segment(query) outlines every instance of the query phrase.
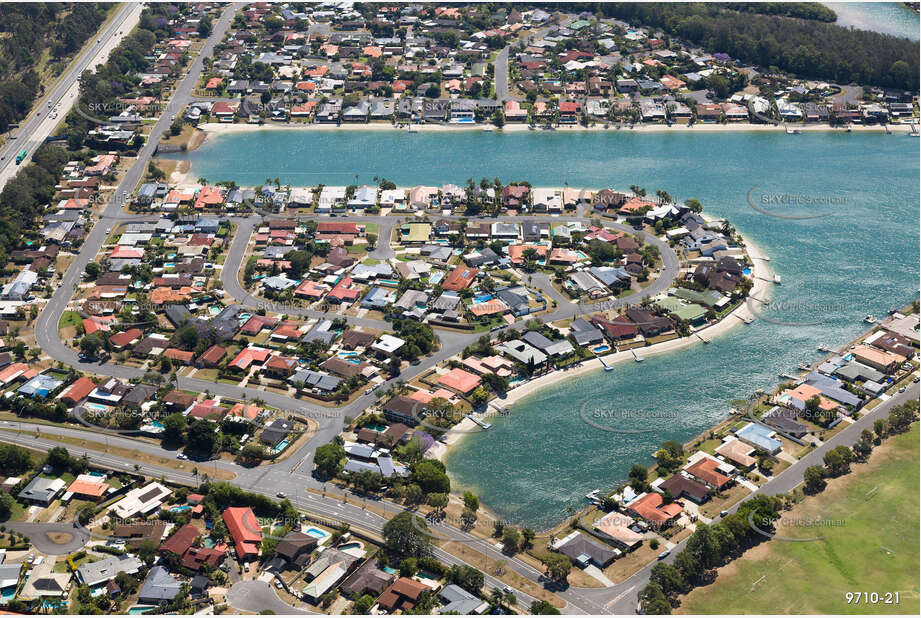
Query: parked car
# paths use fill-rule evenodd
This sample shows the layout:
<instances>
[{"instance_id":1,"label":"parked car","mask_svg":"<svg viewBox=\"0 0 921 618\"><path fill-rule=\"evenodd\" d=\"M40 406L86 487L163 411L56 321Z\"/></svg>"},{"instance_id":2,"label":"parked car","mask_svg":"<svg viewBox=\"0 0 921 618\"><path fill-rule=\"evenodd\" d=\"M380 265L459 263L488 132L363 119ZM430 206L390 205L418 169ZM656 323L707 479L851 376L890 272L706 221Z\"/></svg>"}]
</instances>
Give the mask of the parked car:
<instances>
[{"instance_id":1,"label":"parked car","mask_svg":"<svg viewBox=\"0 0 921 618\"><path fill-rule=\"evenodd\" d=\"M658 555L658 560L662 560L671 554L671 550L665 550Z\"/></svg>"}]
</instances>

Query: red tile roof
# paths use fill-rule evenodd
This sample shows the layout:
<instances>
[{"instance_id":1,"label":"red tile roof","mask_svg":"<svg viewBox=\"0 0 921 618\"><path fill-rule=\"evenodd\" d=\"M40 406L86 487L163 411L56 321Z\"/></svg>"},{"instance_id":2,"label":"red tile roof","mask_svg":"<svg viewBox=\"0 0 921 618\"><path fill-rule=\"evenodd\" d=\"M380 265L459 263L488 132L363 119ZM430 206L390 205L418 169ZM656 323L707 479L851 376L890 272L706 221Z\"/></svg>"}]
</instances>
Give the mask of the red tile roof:
<instances>
[{"instance_id":1,"label":"red tile roof","mask_svg":"<svg viewBox=\"0 0 921 618\"><path fill-rule=\"evenodd\" d=\"M258 520L250 507L229 507L222 513L222 517L233 539L239 557L253 557L258 555L262 534Z\"/></svg>"}]
</instances>

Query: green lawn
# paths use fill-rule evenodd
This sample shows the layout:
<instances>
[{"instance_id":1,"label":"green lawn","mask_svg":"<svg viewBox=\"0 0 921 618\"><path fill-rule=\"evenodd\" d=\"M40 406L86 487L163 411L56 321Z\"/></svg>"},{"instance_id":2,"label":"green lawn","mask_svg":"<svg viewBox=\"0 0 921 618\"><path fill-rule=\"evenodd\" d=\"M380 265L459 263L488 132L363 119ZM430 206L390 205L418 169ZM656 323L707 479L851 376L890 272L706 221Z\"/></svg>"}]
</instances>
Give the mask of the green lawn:
<instances>
[{"instance_id":1,"label":"green lawn","mask_svg":"<svg viewBox=\"0 0 921 618\"><path fill-rule=\"evenodd\" d=\"M68 310L63 313L59 323L59 329L69 327L75 327L82 324L82 319L79 313L75 311Z\"/></svg>"},{"instance_id":2,"label":"green lawn","mask_svg":"<svg viewBox=\"0 0 921 618\"><path fill-rule=\"evenodd\" d=\"M796 538L820 536L820 540L805 542L785 542L776 539L759 545L721 570L715 583L695 590L682 601L679 612L690 614L821 614L919 614L919 470L918 427L916 423L909 432L886 440L872 456L868 464L857 464L849 475L832 481L824 492L805 501L782 516L788 521L820 518L835 525L816 527L787 524L778 526L778 534ZM900 604L848 604L844 594L859 591L883 595L888 592L900 593Z\"/></svg>"}]
</instances>

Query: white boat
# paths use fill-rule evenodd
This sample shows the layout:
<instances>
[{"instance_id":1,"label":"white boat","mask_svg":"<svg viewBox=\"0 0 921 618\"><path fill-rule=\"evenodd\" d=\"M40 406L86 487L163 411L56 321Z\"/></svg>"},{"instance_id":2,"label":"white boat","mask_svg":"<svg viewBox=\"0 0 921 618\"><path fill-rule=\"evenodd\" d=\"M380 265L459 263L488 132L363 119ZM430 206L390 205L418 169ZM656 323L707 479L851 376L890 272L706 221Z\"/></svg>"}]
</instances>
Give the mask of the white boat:
<instances>
[{"instance_id":1,"label":"white boat","mask_svg":"<svg viewBox=\"0 0 921 618\"><path fill-rule=\"evenodd\" d=\"M775 273L773 280L775 284L781 284L781 276L776 274Z\"/></svg>"},{"instance_id":2,"label":"white boat","mask_svg":"<svg viewBox=\"0 0 921 618\"><path fill-rule=\"evenodd\" d=\"M808 363L804 362L799 364L798 368L803 371L810 371L811 367Z\"/></svg>"},{"instance_id":3,"label":"white boat","mask_svg":"<svg viewBox=\"0 0 921 618\"><path fill-rule=\"evenodd\" d=\"M490 132L494 131L494 127L491 125L484 125L481 129L485 132Z\"/></svg>"},{"instance_id":4,"label":"white boat","mask_svg":"<svg viewBox=\"0 0 921 618\"><path fill-rule=\"evenodd\" d=\"M797 128L791 128L787 127L786 129L786 133L791 135L796 134L800 134L801 130Z\"/></svg>"},{"instance_id":5,"label":"white boat","mask_svg":"<svg viewBox=\"0 0 921 618\"><path fill-rule=\"evenodd\" d=\"M877 320L874 315L868 314L864 317L864 322L871 324L876 324Z\"/></svg>"}]
</instances>

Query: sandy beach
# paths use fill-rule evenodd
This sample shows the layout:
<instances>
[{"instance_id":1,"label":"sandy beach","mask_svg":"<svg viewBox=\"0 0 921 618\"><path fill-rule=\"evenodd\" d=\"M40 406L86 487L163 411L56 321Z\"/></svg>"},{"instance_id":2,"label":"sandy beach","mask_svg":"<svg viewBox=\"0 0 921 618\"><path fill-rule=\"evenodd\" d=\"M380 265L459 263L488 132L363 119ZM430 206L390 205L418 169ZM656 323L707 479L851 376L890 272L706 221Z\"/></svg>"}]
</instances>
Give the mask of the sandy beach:
<instances>
[{"instance_id":1,"label":"sandy beach","mask_svg":"<svg viewBox=\"0 0 921 618\"><path fill-rule=\"evenodd\" d=\"M606 130L603 123L597 123L593 126L571 125L558 126L552 130L534 129L535 133L556 133L592 131L643 133L678 132L718 133L723 132L785 132L784 126L745 123L725 124L708 124L700 123L690 126L683 124L638 124L632 128L623 124L619 130L616 124L611 124ZM268 122L262 125L253 124L205 123L196 127L208 135L221 135L259 131L395 131L409 132L405 126L400 128L390 123L378 122L351 124L308 124L304 123L286 124ZM474 124L413 124L413 130L419 133L461 131L480 131L500 133L526 132L531 130L527 124L519 123L507 123L501 128L490 125ZM826 124L795 125L801 132L832 132L847 133L844 128L830 126ZM855 132L872 132L885 133L886 129L881 126L854 125L850 128ZM909 133L908 125L890 125L890 131Z\"/></svg>"}]
</instances>

